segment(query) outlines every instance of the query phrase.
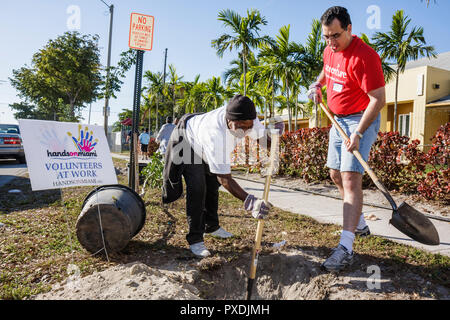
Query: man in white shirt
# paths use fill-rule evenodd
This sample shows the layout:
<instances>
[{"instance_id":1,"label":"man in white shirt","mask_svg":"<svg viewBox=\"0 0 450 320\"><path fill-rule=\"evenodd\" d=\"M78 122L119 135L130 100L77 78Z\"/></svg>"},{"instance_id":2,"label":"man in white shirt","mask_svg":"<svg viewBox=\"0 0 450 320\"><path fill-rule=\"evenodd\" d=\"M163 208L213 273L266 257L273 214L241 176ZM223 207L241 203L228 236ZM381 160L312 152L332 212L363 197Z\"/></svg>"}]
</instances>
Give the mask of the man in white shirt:
<instances>
[{"instance_id":1,"label":"man in white shirt","mask_svg":"<svg viewBox=\"0 0 450 320\"><path fill-rule=\"evenodd\" d=\"M156 138L156 142L160 144L158 150L158 152L162 155L164 155L166 151L167 146L170 136L172 132L175 127L175 124L172 124L173 120L172 116L168 116L166 119L166 124L163 125L158 133L157 137Z\"/></svg>"},{"instance_id":2,"label":"man in white shirt","mask_svg":"<svg viewBox=\"0 0 450 320\"><path fill-rule=\"evenodd\" d=\"M221 185L234 196L244 202L244 208L252 213L253 218L264 219L269 211L269 207L261 200L243 190L231 176L231 153L239 142L247 135L260 142L264 146L270 145L270 138L266 139L265 129L257 117L254 104L247 96L237 95L229 101L228 105L204 114L186 115L181 118L170 139L165 157L163 192L163 203L169 203L178 199L181 194L181 175L186 181L186 208L189 227L189 232L186 237L192 251L196 256L205 257L211 255L204 244L203 235L207 234L221 238L226 238L234 236L220 227L218 215L218 190Z\"/></svg>"}]
</instances>

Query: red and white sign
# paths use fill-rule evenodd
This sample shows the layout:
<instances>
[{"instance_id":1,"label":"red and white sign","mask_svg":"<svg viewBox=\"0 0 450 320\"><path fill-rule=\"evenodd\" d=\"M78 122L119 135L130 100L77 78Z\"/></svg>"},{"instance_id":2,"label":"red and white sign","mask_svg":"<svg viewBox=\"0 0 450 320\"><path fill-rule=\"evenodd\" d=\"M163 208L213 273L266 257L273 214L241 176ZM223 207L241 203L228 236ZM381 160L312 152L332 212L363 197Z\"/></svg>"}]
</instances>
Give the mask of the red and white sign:
<instances>
[{"instance_id":1,"label":"red and white sign","mask_svg":"<svg viewBox=\"0 0 450 320\"><path fill-rule=\"evenodd\" d=\"M131 13L130 25L129 40L129 47L133 49L150 51L152 49L153 41L154 17L149 15L142 14L136 13Z\"/></svg>"}]
</instances>

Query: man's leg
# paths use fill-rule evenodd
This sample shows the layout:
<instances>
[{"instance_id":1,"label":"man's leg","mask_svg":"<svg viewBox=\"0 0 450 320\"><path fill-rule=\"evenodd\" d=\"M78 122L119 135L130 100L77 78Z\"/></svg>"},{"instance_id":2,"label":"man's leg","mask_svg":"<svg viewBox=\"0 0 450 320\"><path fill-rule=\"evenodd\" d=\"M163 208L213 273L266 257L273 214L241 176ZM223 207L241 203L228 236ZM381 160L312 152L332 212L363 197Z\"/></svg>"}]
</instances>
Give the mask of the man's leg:
<instances>
[{"instance_id":1,"label":"man's leg","mask_svg":"<svg viewBox=\"0 0 450 320\"><path fill-rule=\"evenodd\" d=\"M186 184L186 207L187 219L189 227L189 232L186 237L187 241L191 245L199 242L203 242L203 235L205 226L204 221L205 202L206 192L205 170L203 164L185 164L184 166L183 174Z\"/></svg>"},{"instance_id":2,"label":"man's leg","mask_svg":"<svg viewBox=\"0 0 450 320\"><path fill-rule=\"evenodd\" d=\"M344 194L343 200L344 202L343 214L344 212L343 230L345 230L354 233L359 221L362 210L363 203L362 180L362 174L355 172L341 172L343 190Z\"/></svg>"},{"instance_id":3,"label":"man's leg","mask_svg":"<svg viewBox=\"0 0 450 320\"><path fill-rule=\"evenodd\" d=\"M216 175L209 173L205 175L206 185L205 211L204 217L205 227L205 233L212 233L220 228L219 222L218 211L219 191L220 184L217 179Z\"/></svg>"}]
</instances>

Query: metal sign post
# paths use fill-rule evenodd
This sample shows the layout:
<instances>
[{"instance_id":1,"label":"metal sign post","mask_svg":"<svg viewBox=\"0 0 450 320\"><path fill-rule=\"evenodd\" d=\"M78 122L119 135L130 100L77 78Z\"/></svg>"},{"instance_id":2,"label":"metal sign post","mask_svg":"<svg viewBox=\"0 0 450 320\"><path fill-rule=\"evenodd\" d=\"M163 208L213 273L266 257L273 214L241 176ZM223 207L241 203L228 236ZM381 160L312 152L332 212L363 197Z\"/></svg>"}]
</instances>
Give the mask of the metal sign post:
<instances>
[{"instance_id":1,"label":"metal sign post","mask_svg":"<svg viewBox=\"0 0 450 320\"><path fill-rule=\"evenodd\" d=\"M133 105L132 126L131 145L130 151L129 174L129 187L137 192L136 187L136 168L138 165L138 154L136 151L137 142L139 134L139 125L140 103L140 99L142 80L142 75L143 57L144 51L138 49L137 54L136 68L135 79L134 94Z\"/></svg>"},{"instance_id":2,"label":"metal sign post","mask_svg":"<svg viewBox=\"0 0 450 320\"><path fill-rule=\"evenodd\" d=\"M131 13L130 22L129 43L129 47L137 50L135 82L133 104L132 130L130 150L129 175L129 187L138 193L138 188L139 178L138 180L139 162L137 148L139 129L140 102L143 67L143 52L152 50L153 41L154 17L148 15L136 13Z\"/></svg>"}]
</instances>

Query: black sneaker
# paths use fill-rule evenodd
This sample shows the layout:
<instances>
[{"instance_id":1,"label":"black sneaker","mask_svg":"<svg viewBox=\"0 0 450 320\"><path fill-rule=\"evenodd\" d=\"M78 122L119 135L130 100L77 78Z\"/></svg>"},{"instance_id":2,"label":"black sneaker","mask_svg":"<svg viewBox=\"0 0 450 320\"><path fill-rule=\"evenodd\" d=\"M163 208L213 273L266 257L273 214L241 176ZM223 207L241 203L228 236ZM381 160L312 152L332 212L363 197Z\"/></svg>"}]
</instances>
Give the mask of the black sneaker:
<instances>
[{"instance_id":1,"label":"black sneaker","mask_svg":"<svg viewBox=\"0 0 450 320\"><path fill-rule=\"evenodd\" d=\"M353 263L353 252L349 253L347 249L343 246L340 243L337 248L333 249L333 252L331 256L320 266L327 271L332 272L338 272L342 270Z\"/></svg>"},{"instance_id":2,"label":"black sneaker","mask_svg":"<svg viewBox=\"0 0 450 320\"><path fill-rule=\"evenodd\" d=\"M364 237L366 237L370 235L371 234L370 231L369 226L366 225L363 229L356 229L355 232L355 236Z\"/></svg>"}]
</instances>

